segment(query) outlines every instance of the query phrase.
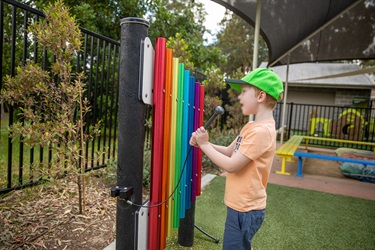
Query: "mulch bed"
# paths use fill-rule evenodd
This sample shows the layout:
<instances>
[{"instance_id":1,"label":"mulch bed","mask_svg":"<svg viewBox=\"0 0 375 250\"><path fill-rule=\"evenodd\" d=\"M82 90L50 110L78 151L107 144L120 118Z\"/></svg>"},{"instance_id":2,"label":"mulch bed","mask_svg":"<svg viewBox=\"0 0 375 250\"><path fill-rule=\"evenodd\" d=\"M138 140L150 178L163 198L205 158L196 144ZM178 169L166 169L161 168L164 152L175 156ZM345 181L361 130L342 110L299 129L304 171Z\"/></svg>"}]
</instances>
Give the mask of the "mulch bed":
<instances>
[{"instance_id":1,"label":"mulch bed","mask_svg":"<svg viewBox=\"0 0 375 250\"><path fill-rule=\"evenodd\" d=\"M78 214L77 184L71 178L67 178L58 180L27 189L14 191L0 198L0 249L81 249L85 250L98 249L102 249L109 245L115 238L116 204L116 200L110 196L110 189L109 185L104 183L102 178L92 175L87 180L85 210L84 214Z\"/></svg>"}]
</instances>

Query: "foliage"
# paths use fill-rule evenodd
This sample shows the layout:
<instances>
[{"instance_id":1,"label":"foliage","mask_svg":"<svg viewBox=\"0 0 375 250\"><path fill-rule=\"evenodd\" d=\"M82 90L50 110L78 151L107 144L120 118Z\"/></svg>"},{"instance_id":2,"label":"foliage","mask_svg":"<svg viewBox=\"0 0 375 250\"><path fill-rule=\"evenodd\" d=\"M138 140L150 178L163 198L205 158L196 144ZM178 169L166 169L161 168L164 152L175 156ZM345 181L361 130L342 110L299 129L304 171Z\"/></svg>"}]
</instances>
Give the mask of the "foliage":
<instances>
[{"instance_id":1,"label":"foliage","mask_svg":"<svg viewBox=\"0 0 375 250\"><path fill-rule=\"evenodd\" d=\"M184 39L180 33L177 33L175 38L170 37L167 42L167 47L173 49L174 54L173 56L177 58L179 58L179 63L184 63L185 69L192 71L193 71L195 67L193 62L192 61L192 56L191 52L192 52L188 45L186 40Z\"/></svg>"},{"instance_id":2,"label":"foliage","mask_svg":"<svg viewBox=\"0 0 375 250\"><path fill-rule=\"evenodd\" d=\"M222 70L230 76L236 72L239 67L243 73L247 73L253 69L258 67L258 65L252 65L253 52L254 32L254 28L249 24L239 17L235 15L231 16L227 13L221 23L223 29L217 34L218 40L217 45L228 58L227 62L221 66ZM259 52L258 57L260 62L267 60L267 54L266 45L263 39L260 39L259 44Z\"/></svg>"},{"instance_id":3,"label":"foliage","mask_svg":"<svg viewBox=\"0 0 375 250\"><path fill-rule=\"evenodd\" d=\"M221 127L213 127L213 128L209 130L210 138L210 142L217 145L221 145L226 146L230 145L239 133L240 132L233 129L229 129L223 130L219 128ZM202 162L202 167L208 169L212 167L213 162L204 154L203 153ZM218 166L217 169L219 169Z\"/></svg>"},{"instance_id":4,"label":"foliage","mask_svg":"<svg viewBox=\"0 0 375 250\"><path fill-rule=\"evenodd\" d=\"M151 150L145 150L144 152L144 156L143 173L143 178L142 183L145 188L149 188L151 183Z\"/></svg>"},{"instance_id":5,"label":"foliage","mask_svg":"<svg viewBox=\"0 0 375 250\"><path fill-rule=\"evenodd\" d=\"M107 0L103 1L89 0L64 0L65 5L70 8L72 15L77 16L77 23L82 27L102 35L112 38L116 40L120 40L120 33L121 28L120 23L120 19L127 17L141 17L145 15L149 6L153 2L149 0L133 0L119 1ZM47 0L37 0L33 1L24 1L27 2L33 2L37 8L42 9L52 1Z\"/></svg>"},{"instance_id":6,"label":"foliage","mask_svg":"<svg viewBox=\"0 0 375 250\"><path fill-rule=\"evenodd\" d=\"M156 37L163 37L167 38L173 37L179 32L185 40L186 39L189 43L201 41L203 40L202 36L205 30L203 23L204 18L203 13L203 8L201 4L194 3L193 1L169 0L157 0L150 8L150 13L149 17L150 25L149 35L153 41ZM196 23L195 20L199 20Z\"/></svg>"},{"instance_id":7,"label":"foliage","mask_svg":"<svg viewBox=\"0 0 375 250\"><path fill-rule=\"evenodd\" d=\"M359 60L360 65L364 68L373 67L375 66L375 61L374 59L370 60L372 59L368 60Z\"/></svg>"},{"instance_id":8,"label":"foliage","mask_svg":"<svg viewBox=\"0 0 375 250\"><path fill-rule=\"evenodd\" d=\"M57 151L56 167L61 168L60 174L64 172L71 173L66 168L76 169L77 181L79 193L80 214L84 209L84 164L85 143L99 132L99 123L95 124L94 135L85 134L84 116L90 111L89 103L83 96L85 90L83 82L84 78L83 73L73 74L71 63L76 53L80 50L81 42L81 34L74 17L70 16L69 10L61 1L57 1L54 5L50 4L45 9L46 18L38 22L33 23L29 28L30 35L54 55L54 60L51 64L50 72L31 62L22 67L17 67L17 74L13 77L7 76L0 97L0 101L9 103L20 107L19 120L10 127L11 137L20 135L24 143L31 147L39 146L48 147Z\"/></svg>"},{"instance_id":9,"label":"foliage","mask_svg":"<svg viewBox=\"0 0 375 250\"><path fill-rule=\"evenodd\" d=\"M244 116L243 115L241 111L241 106L238 100L238 96L240 93L228 87L227 90L228 99L224 106L227 113L226 114L226 127L234 129L239 133L243 125L247 122L249 118ZM241 72L239 68L237 71L232 77L236 79L240 79L244 76L243 72Z\"/></svg>"},{"instance_id":10,"label":"foliage","mask_svg":"<svg viewBox=\"0 0 375 250\"><path fill-rule=\"evenodd\" d=\"M254 36L254 28L239 17L227 11L220 25L222 29L217 36L217 42L214 44L221 50L223 54L227 56L227 60L219 65L224 75L229 78L241 79L246 73L259 66L257 65L252 65ZM223 101L223 105L226 111L224 115L225 124L223 124L223 127L239 131L248 118L243 116L241 110L240 105L237 98L239 93L226 86L226 88L221 90L221 98ZM260 62L266 60L267 56L267 47L262 38L259 42L258 56Z\"/></svg>"},{"instance_id":11,"label":"foliage","mask_svg":"<svg viewBox=\"0 0 375 250\"><path fill-rule=\"evenodd\" d=\"M205 118L206 122L208 120L216 106L222 106L222 91L225 89L226 85L224 81L224 77L220 69L218 69L213 67L204 72L206 73L207 79L203 81L203 83L205 90L205 98L204 102ZM217 125L219 119L218 120L214 121ZM215 124L213 124L212 127L215 127Z\"/></svg>"},{"instance_id":12,"label":"foliage","mask_svg":"<svg viewBox=\"0 0 375 250\"><path fill-rule=\"evenodd\" d=\"M169 47L174 49L174 56L182 59L186 66L186 68L191 70L198 69L203 72L217 63L225 61L225 59L219 49L214 47L206 47L204 44L203 34L207 31L203 24L204 22L206 13L203 8L202 4L191 1L187 1L175 0L171 1L165 0L158 0L151 8L149 17L150 23L149 36L153 42L158 36L167 38ZM187 59L189 60L190 64L186 64Z\"/></svg>"},{"instance_id":13,"label":"foliage","mask_svg":"<svg viewBox=\"0 0 375 250\"><path fill-rule=\"evenodd\" d=\"M25 13L18 8L12 8L12 6L7 4L3 4L4 10L1 12L3 21L2 30L3 41L2 46L2 78L6 75L14 75L14 71L17 66L22 64L24 60L23 46L27 47L32 45L27 42L25 44L24 39L25 30L23 27L25 17ZM1 88L2 83L1 81L0 88ZM13 60L11 59L13 55ZM30 14L29 19L30 21Z\"/></svg>"}]
</instances>

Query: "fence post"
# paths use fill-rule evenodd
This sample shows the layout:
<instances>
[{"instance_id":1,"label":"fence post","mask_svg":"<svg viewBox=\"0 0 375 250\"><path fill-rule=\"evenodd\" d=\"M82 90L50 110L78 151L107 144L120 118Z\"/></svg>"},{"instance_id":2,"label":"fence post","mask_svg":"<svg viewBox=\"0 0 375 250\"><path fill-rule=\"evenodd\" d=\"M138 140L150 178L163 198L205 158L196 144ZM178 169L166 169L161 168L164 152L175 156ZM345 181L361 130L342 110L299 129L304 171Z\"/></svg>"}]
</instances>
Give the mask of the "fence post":
<instances>
[{"instance_id":1,"label":"fence post","mask_svg":"<svg viewBox=\"0 0 375 250\"><path fill-rule=\"evenodd\" d=\"M140 55L140 48L141 40L145 38L148 34L149 23L144 19L132 17L121 19L121 40L119 70L118 136L118 154L117 185L120 187L133 187L132 201L137 204L142 204L143 155L144 149L144 138L145 130L144 126L146 109L144 103L138 99L138 95ZM137 207L129 205L123 200L117 198L116 233L116 250L135 249L135 214Z\"/></svg>"},{"instance_id":2,"label":"fence post","mask_svg":"<svg viewBox=\"0 0 375 250\"><path fill-rule=\"evenodd\" d=\"M295 103L291 102L290 104L289 119L289 126L288 130L287 141L290 137L290 133L292 129L292 122L293 108L293 104Z\"/></svg>"}]
</instances>

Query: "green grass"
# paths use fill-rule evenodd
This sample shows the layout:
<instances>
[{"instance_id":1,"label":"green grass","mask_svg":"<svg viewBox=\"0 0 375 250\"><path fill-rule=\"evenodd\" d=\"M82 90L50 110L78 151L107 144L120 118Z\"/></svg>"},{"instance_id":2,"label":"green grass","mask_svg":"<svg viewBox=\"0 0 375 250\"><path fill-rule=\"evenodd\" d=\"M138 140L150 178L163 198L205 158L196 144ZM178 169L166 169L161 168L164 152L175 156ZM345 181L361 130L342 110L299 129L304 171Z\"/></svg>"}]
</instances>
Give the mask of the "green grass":
<instances>
[{"instance_id":1,"label":"green grass","mask_svg":"<svg viewBox=\"0 0 375 250\"><path fill-rule=\"evenodd\" d=\"M285 249L312 249L341 249L374 249L375 243L375 201L366 200L319 192L269 184L268 189L268 200L265 220L261 228L253 240L253 248L262 250ZM226 213L226 207L223 202L225 178L217 176L203 191L202 196L198 197L196 204L195 224L214 236L219 238L221 243L217 244L196 229L193 248L184 248L179 246L177 242L177 230L173 230L173 234L168 243L168 249L221 249Z\"/></svg>"}]
</instances>

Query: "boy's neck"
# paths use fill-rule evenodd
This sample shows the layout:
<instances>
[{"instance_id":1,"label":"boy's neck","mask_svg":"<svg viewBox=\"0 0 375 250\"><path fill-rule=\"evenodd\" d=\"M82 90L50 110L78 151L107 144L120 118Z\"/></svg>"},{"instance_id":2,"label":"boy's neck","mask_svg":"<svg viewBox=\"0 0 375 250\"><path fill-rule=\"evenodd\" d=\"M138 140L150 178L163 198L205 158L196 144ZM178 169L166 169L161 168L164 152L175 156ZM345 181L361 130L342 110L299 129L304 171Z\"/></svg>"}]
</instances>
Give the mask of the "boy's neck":
<instances>
[{"instance_id":1,"label":"boy's neck","mask_svg":"<svg viewBox=\"0 0 375 250\"><path fill-rule=\"evenodd\" d=\"M259 122L270 119L273 119L273 110L268 109L260 111L255 114L254 122Z\"/></svg>"}]
</instances>

